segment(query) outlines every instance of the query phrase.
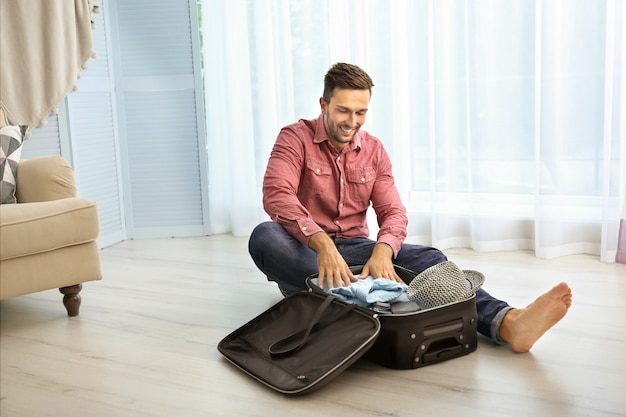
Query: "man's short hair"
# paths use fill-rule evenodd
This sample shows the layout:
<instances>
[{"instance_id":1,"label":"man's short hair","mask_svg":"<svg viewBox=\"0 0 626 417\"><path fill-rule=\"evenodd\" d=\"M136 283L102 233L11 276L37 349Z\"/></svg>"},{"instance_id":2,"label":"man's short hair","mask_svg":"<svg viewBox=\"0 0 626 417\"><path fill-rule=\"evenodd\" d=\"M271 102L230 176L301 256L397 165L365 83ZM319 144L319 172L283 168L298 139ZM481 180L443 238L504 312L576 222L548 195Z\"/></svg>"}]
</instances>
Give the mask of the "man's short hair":
<instances>
[{"instance_id":1,"label":"man's short hair","mask_svg":"<svg viewBox=\"0 0 626 417\"><path fill-rule=\"evenodd\" d=\"M346 63L336 63L327 72L324 79L324 87L323 98L326 103L329 103L332 97L335 88L358 90L368 90L371 97L372 89L374 85L372 80L368 74L358 66Z\"/></svg>"}]
</instances>

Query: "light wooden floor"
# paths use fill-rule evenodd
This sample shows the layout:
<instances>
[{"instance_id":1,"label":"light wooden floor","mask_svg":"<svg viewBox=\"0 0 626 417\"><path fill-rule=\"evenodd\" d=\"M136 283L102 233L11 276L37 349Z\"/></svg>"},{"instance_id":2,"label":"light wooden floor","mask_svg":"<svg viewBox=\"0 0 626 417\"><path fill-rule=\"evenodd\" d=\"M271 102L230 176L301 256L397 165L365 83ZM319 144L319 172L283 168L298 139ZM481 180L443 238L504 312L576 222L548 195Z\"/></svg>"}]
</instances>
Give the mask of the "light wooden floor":
<instances>
[{"instance_id":1,"label":"light wooden floor","mask_svg":"<svg viewBox=\"0 0 626 417\"><path fill-rule=\"evenodd\" d=\"M67 318L58 291L53 290L0 302L0 417L88 416L177 416L522 416L626 416L626 265L601 263L593 256L574 256L542 261L525 252L479 254L465 250L446 250L449 258L465 269L477 269L486 274L486 290L521 307L562 279L569 282L574 292L574 303L567 316L526 354L517 354L480 338L478 350L467 356L416 370L392 371L362 359L324 388L307 396L290 397L273 392L236 369L215 348L223 337L282 298L274 284L268 283L249 258L246 239L222 235L200 238L125 241L102 251L104 280L84 284L81 314L78 318Z\"/></svg>"}]
</instances>

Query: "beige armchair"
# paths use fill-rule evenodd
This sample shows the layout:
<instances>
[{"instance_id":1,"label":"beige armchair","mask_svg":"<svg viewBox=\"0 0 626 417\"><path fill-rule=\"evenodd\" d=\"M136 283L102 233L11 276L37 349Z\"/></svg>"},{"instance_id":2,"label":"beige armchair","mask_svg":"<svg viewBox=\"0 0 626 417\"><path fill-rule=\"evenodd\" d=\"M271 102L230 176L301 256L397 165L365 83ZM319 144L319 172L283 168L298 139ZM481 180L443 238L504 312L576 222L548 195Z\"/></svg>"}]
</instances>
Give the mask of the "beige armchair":
<instances>
[{"instance_id":1,"label":"beige armchair","mask_svg":"<svg viewBox=\"0 0 626 417\"><path fill-rule=\"evenodd\" d=\"M23 160L18 164L16 194L17 204L0 204L0 300L16 296L57 288L64 294L63 301L69 316L78 316L81 299L79 294L83 282L101 279L100 255L96 239L99 233L99 223L96 202L76 197L74 173L70 165L63 158L55 156Z\"/></svg>"}]
</instances>

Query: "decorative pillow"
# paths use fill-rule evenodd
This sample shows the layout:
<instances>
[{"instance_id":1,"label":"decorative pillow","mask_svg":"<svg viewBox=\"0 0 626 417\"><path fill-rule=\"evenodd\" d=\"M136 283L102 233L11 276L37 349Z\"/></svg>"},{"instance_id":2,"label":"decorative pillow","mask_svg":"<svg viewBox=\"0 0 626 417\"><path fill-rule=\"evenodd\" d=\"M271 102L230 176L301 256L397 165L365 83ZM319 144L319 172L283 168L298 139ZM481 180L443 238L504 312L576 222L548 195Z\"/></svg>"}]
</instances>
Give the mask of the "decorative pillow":
<instances>
[{"instance_id":1,"label":"decorative pillow","mask_svg":"<svg viewBox=\"0 0 626 417\"><path fill-rule=\"evenodd\" d=\"M15 193L18 165L20 160L23 141L23 130L18 126L6 126L0 129L0 204L16 203Z\"/></svg>"}]
</instances>

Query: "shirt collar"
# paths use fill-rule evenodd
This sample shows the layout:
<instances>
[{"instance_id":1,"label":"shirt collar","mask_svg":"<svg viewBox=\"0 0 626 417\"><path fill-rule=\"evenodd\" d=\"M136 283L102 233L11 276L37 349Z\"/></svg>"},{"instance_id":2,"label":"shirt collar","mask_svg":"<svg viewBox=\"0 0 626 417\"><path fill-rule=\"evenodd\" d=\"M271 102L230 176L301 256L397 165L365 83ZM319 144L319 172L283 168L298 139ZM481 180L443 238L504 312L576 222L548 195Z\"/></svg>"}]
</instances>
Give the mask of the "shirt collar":
<instances>
[{"instance_id":1,"label":"shirt collar","mask_svg":"<svg viewBox=\"0 0 626 417\"><path fill-rule=\"evenodd\" d=\"M313 142L317 144L321 143L325 141L330 141L326 133L324 122L324 116L322 112L318 118L314 137ZM344 149L348 150L361 150L361 135L362 133L360 129L354 136L352 140L349 145Z\"/></svg>"}]
</instances>

